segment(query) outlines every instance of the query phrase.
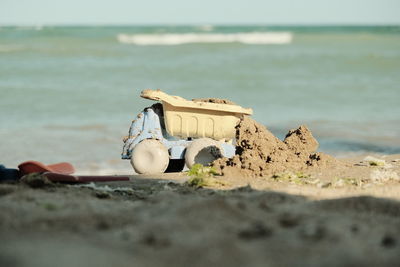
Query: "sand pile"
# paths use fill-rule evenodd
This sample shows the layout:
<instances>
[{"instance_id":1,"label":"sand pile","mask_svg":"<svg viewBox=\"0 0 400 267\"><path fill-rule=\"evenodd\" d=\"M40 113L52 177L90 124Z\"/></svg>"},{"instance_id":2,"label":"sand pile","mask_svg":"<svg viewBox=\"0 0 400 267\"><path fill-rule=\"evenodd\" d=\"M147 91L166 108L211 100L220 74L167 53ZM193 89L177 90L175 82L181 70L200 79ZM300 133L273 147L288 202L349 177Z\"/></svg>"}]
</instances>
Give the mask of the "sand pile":
<instances>
[{"instance_id":1,"label":"sand pile","mask_svg":"<svg viewBox=\"0 0 400 267\"><path fill-rule=\"evenodd\" d=\"M230 159L222 158L213 162L213 166L223 175L227 175L234 176L238 175L245 176L270 176L274 174L290 171L302 171L314 167L324 167L339 164L336 159L323 153L317 153L318 143L310 131L306 126L300 126L298 129L290 130L283 141L274 136L267 128L249 117L245 116L236 127L236 140L237 144L236 151L236 155Z\"/></svg>"}]
</instances>

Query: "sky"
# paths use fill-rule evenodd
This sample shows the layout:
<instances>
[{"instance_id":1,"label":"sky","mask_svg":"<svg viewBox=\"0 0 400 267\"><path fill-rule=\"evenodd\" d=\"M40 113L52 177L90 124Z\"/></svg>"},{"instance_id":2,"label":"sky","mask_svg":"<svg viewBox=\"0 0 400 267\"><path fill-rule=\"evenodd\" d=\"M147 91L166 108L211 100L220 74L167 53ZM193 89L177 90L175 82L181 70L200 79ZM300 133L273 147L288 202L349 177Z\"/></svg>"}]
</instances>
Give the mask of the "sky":
<instances>
[{"instance_id":1,"label":"sky","mask_svg":"<svg viewBox=\"0 0 400 267\"><path fill-rule=\"evenodd\" d=\"M379 24L391 24L400 25L400 0L266 0L199 0L195 1L189 0L106 0L0 0L0 25L22 25L103 24L285 24L366 24L370 25Z\"/></svg>"}]
</instances>

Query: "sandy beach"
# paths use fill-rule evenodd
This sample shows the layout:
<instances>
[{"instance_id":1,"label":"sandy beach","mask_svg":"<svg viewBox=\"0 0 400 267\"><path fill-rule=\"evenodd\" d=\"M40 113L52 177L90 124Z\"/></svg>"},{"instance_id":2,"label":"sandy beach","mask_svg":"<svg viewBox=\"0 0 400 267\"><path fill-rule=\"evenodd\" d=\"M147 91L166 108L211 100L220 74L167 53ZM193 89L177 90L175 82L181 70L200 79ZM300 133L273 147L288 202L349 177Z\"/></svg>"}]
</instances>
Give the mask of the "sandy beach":
<instances>
[{"instance_id":1,"label":"sandy beach","mask_svg":"<svg viewBox=\"0 0 400 267\"><path fill-rule=\"evenodd\" d=\"M298 177L240 177L216 176L222 183L218 186L199 188L188 186L186 182L189 178L183 173L172 173L155 176L132 176L130 181L123 182L74 185L23 182L16 184L0 184L0 234L2 238L0 253L0 265L5 266L139 266L349 266L396 266L400 258L400 219L399 184L400 155L375 157L384 161L384 165L378 166L362 157L343 160L347 167L323 170Z\"/></svg>"},{"instance_id":2,"label":"sandy beach","mask_svg":"<svg viewBox=\"0 0 400 267\"><path fill-rule=\"evenodd\" d=\"M245 3L236 6L236 14L253 16L252 7L264 20L269 12L291 16L284 24L247 24L234 19L231 24L200 25L166 23L154 24L160 18L153 13L175 11L191 17L204 16L219 4L218 21L228 15L235 3L164 3L164 8L154 8L154 3L110 3L133 19L142 14L150 24L120 25L109 23L87 24L91 17L107 17L114 8L107 8L98 2L90 4L81 1L73 7L73 14L84 16L86 23L70 21L71 25L38 23L27 25L1 25L0 15L0 118L0 164L22 175L21 162L36 161L48 165L67 161L75 171L56 175L129 176L125 181L82 183L53 183L41 174L29 174L14 182L0 180L0 266L31 267L108 266L230 266L400 266L400 74L400 26L383 24L370 20L346 26L344 17L364 14L358 3L332 3L337 9L324 5L285 3L276 12L268 1L258 1L260 5ZM142 99L140 92L147 88L160 89L175 97L175 107L186 107L177 118L178 130L168 131L167 113L156 102L170 105L158 97ZM39 19L51 5L35 2L31 8L16 1L2 1L8 14ZM377 6L383 6L394 14L395 6L381 1L369 6L371 14L387 17ZM190 152L189 148L200 138L210 138L212 145ZM186 164L185 172L163 173L172 162ZM135 148L149 139L164 153L151 154L158 149L139 150ZM193 166L201 151L206 152L208 161L195 172ZM326 24L329 20L311 20L312 16L327 17L337 15L337 25ZM54 7L53 18L62 17L62 8L58 2ZM305 25L289 22L303 12ZM148 11L140 12L140 4L150 5ZM134 169L139 173L161 173L154 175L135 175ZM226 123L228 130L223 135L220 127ZM221 114L220 120L213 120L215 114ZM193 101L190 105L179 97ZM190 110L203 115L192 116ZM208 12L199 12L203 6Z\"/></svg>"}]
</instances>

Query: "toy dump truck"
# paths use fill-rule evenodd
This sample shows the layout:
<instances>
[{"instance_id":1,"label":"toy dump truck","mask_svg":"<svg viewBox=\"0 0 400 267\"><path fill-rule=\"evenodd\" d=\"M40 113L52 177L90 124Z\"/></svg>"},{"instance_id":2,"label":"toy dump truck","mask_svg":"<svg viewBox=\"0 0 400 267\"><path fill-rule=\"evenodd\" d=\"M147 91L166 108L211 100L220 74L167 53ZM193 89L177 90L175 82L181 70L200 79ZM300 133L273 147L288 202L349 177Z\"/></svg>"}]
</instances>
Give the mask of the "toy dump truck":
<instances>
[{"instance_id":1,"label":"toy dump truck","mask_svg":"<svg viewBox=\"0 0 400 267\"><path fill-rule=\"evenodd\" d=\"M185 165L190 168L197 163L207 165L216 159L222 157L231 158L235 153L235 127L243 115L252 115L252 109L243 108L237 105L204 102L190 101L180 97L169 95L159 90L148 90L141 91L141 97L159 102L143 110L132 123L128 135L124 140L122 159L129 159L135 171L140 174L162 173L166 171L182 171Z\"/></svg>"}]
</instances>

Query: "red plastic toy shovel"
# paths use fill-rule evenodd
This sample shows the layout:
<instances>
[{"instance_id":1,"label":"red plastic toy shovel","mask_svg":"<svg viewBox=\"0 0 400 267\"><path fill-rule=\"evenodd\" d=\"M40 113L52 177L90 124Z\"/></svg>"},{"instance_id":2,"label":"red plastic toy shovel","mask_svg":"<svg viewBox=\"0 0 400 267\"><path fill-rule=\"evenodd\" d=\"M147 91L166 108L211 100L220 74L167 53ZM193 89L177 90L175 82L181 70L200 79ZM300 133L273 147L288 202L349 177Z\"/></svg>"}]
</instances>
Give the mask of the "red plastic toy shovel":
<instances>
[{"instance_id":1,"label":"red plastic toy shovel","mask_svg":"<svg viewBox=\"0 0 400 267\"><path fill-rule=\"evenodd\" d=\"M82 176L72 175L75 171L74 167L70 163L64 162L50 165L46 165L40 162L34 161L27 161L22 163L18 166L20 174L20 176L26 175L32 173L41 173L45 175L50 181L57 182L65 182L78 183L95 182L118 181L129 181L129 176Z\"/></svg>"},{"instance_id":2,"label":"red plastic toy shovel","mask_svg":"<svg viewBox=\"0 0 400 267\"><path fill-rule=\"evenodd\" d=\"M74 167L69 163L65 162L48 165L46 165L40 162L36 161L27 161L18 165L19 171L20 169L21 176L32 173L36 173L51 172L65 174L73 174L75 171Z\"/></svg>"}]
</instances>

